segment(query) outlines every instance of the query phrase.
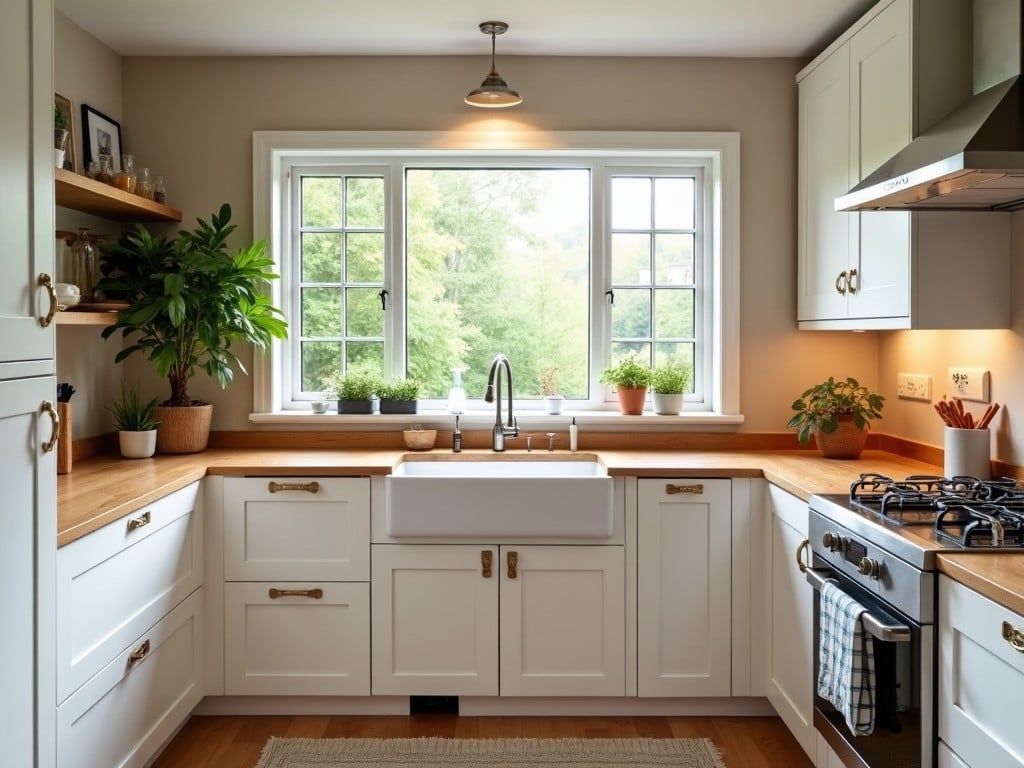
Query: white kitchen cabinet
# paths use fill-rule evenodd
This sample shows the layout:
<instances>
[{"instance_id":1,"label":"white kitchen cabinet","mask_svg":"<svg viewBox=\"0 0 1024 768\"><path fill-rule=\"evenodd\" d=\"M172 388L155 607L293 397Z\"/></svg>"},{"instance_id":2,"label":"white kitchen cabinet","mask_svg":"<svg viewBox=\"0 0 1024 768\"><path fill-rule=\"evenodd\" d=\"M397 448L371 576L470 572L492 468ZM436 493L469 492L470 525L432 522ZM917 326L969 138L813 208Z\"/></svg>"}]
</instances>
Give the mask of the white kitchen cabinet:
<instances>
[{"instance_id":1,"label":"white kitchen cabinet","mask_svg":"<svg viewBox=\"0 0 1024 768\"><path fill-rule=\"evenodd\" d=\"M224 693L228 695L368 695L370 691L370 482L368 478L225 478L223 482L224 650Z\"/></svg>"},{"instance_id":2,"label":"white kitchen cabinet","mask_svg":"<svg viewBox=\"0 0 1024 768\"><path fill-rule=\"evenodd\" d=\"M799 75L798 157L798 318L801 329L965 328L1009 327L1009 214L985 212L835 212L834 201L971 94L971 4L953 0L882 0Z\"/></svg>"},{"instance_id":3,"label":"white kitchen cabinet","mask_svg":"<svg viewBox=\"0 0 1024 768\"><path fill-rule=\"evenodd\" d=\"M807 564L810 552L800 552L808 531L808 506L806 502L774 485L765 484L765 513L768 527L766 540L768 570L764 584L767 603L766 693L771 704L808 755L813 758L816 750L816 732L813 725L813 589L807 582L797 561Z\"/></svg>"},{"instance_id":4,"label":"white kitchen cabinet","mask_svg":"<svg viewBox=\"0 0 1024 768\"><path fill-rule=\"evenodd\" d=\"M373 546L373 693L405 695L540 696L622 696L625 692L625 645L624 554L622 546L416 545L395 544Z\"/></svg>"},{"instance_id":5,"label":"white kitchen cabinet","mask_svg":"<svg viewBox=\"0 0 1024 768\"><path fill-rule=\"evenodd\" d=\"M637 603L638 695L644 697L731 696L732 623L731 540L731 481L727 479L642 479L638 480Z\"/></svg>"},{"instance_id":6,"label":"white kitchen cabinet","mask_svg":"<svg viewBox=\"0 0 1024 768\"><path fill-rule=\"evenodd\" d=\"M944 575L939 575L939 739L964 764L973 768L1019 768L1024 765L1024 731L1021 727L1020 703L1024 698L1024 616L1017 614Z\"/></svg>"}]
</instances>

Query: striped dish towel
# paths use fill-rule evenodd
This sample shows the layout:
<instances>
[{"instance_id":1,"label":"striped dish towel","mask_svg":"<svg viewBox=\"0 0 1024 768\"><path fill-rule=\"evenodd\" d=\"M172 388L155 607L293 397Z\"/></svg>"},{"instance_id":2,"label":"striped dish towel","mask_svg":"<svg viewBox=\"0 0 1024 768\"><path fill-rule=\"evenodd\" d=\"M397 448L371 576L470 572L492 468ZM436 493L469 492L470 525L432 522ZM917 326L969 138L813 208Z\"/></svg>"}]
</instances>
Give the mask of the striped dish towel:
<instances>
[{"instance_id":1,"label":"striped dish towel","mask_svg":"<svg viewBox=\"0 0 1024 768\"><path fill-rule=\"evenodd\" d=\"M817 694L831 703L844 718L853 735L867 735L873 732L875 718L874 695L875 682L874 673L873 644L861 621L861 616L866 610L861 604L841 590L834 581L825 581L820 592L819 639L819 673L817 683Z\"/></svg>"}]
</instances>

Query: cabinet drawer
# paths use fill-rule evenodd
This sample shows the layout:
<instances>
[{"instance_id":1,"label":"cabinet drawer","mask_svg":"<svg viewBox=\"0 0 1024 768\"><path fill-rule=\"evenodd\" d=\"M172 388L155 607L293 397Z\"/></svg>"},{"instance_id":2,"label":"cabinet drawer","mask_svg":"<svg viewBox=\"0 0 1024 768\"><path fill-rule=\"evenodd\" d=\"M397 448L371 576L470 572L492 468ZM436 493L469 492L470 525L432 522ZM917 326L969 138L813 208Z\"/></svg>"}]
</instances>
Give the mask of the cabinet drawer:
<instances>
[{"instance_id":1,"label":"cabinet drawer","mask_svg":"<svg viewBox=\"0 0 1024 768\"><path fill-rule=\"evenodd\" d=\"M1021 728L1020 702L1024 696L1024 653L1018 650L1003 636L1004 630L1024 632L1024 618L951 579L944 577L940 580L940 657L939 736L966 764L980 768L1019 768L1024 765L1024 732Z\"/></svg>"},{"instance_id":2,"label":"cabinet drawer","mask_svg":"<svg viewBox=\"0 0 1024 768\"><path fill-rule=\"evenodd\" d=\"M202 584L201 521L194 510L199 484L195 483L61 548L57 553L57 672L58 702L63 700Z\"/></svg>"},{"instance_id":3,"label":"cabinet drawer","mask_svg":"<svg viewBox=\"0 0 1024 768\"><path fill-rule=\"evenodd\" d=\"M146 765L160 747L184 721L202 697L202 589L196 591L155 626L139 637L90 680L59 706L57 712L57 764L63 768L131 768ZM133 654L140 655L147 642L149 650L138 660L133 662Z\"/></svg>"},{"instance_id":4,"label":"cabinet drawer","mask_svg":"<svg viewBox=\"0 0 1024 768\"><path fill-rule=\"evenodd\" d=\"M226 581L268 581L272 580L313 581L369 581L370 482L368 478L295 478L229 478L224 481L225 577Z\"/></svg>"},{"instance_id":5,"label":"cabinet drawer","mask_svg":"<svg viewBox=\"0 0 1024 768\"><path fill-rule=\"evenodd\" d=\"M370 691L370 599L368 583L271 583L246 583L225 584L225 694L230 695L368 695ZM297 594L279 594L273 590L287 590Z\"/></svg>"}]
</instances>

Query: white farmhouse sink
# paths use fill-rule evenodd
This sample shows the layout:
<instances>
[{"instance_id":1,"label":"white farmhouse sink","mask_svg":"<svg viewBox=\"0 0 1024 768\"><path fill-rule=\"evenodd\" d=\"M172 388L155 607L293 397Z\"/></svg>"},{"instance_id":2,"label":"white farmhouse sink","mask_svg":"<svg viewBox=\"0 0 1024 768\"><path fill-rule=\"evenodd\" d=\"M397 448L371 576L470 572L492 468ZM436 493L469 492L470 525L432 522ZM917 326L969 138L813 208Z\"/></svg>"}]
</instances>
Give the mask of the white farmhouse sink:
<instances>
[{"instance_id":1,"label":"white farmhouse sink","mask_svg":"<svg viewBox=\"0 0 1024 768\"><path fill-rule=\"evenodd\" d=\"M393 537L463 538L497 537L544 538L607 538L613 535L613 481L597 461L586 459L522 460L485 459L404 461L385 480L386 512L386 533Z\"/></svg>"}]
</instances>

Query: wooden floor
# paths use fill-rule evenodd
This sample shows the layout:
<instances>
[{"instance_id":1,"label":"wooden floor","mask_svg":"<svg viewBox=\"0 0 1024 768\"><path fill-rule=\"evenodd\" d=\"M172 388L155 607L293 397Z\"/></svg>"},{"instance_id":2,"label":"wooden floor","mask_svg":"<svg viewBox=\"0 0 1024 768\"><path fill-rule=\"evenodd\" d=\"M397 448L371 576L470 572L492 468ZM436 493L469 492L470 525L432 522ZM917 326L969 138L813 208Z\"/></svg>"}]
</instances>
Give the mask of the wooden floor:
<instances>
[{"instance_id":1,"label":"wooden floor","mask_svg":"<svg viewBox=\"0 0 1024 768\"><path fill-rule=\"evenodd\" d=\"M451 715L416 715L412 716L354 716L192 717L151 768L254 768L268 737L341 738L345 737L386 738L437 736L453 738L574 737L599 738L709 738L722 750L727 768L814 768L779 718L768 717L462 717Z\"/></svg>"}]
</instances>

